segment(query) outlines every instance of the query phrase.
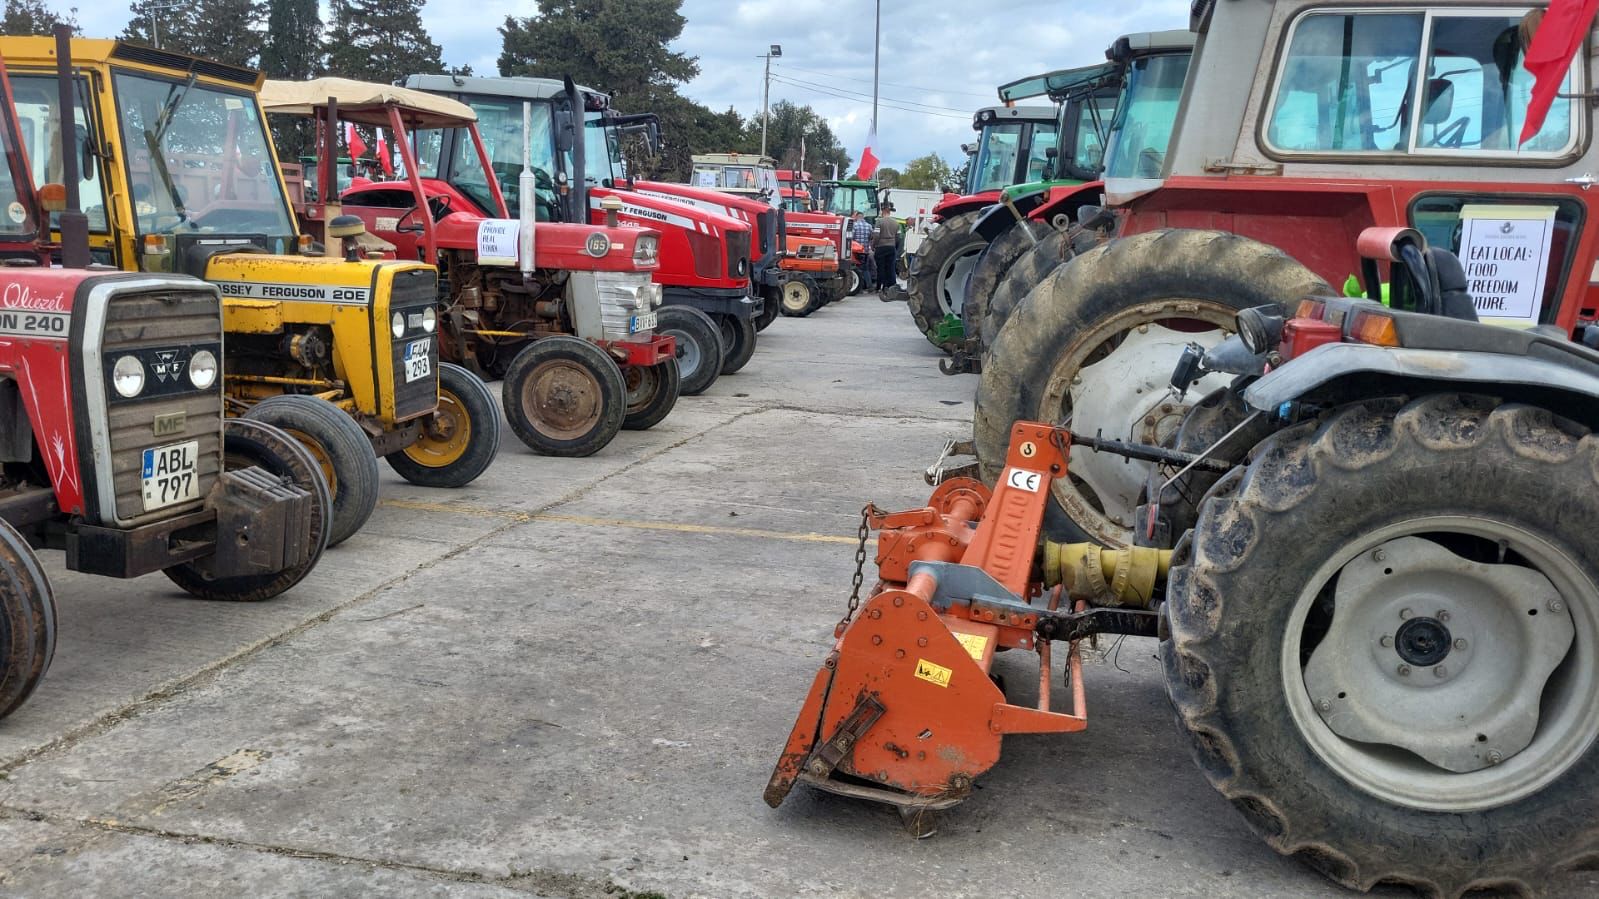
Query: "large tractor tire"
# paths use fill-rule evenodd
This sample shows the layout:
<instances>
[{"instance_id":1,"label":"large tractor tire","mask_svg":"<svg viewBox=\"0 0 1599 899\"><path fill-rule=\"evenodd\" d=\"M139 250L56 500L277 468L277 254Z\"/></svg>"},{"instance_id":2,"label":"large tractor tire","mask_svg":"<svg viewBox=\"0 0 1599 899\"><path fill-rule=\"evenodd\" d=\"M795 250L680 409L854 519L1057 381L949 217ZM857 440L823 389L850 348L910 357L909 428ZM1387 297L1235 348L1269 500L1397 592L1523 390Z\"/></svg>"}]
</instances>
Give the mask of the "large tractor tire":
<instances>
[{"instance_id":1,"label":"large tractor tire","mask_svg":"<svg viewBox=\"0 0 1599 899\"><path fill-rule=\"evenodd\" d=\"M691 396L701 394L717 381L725 354L719 327L709 316L694 307L683 305L668 305L658 309L657 332L673 336L676 340L676 355L680 377L680 395Z\"/></svg>"},{"instance_id":2,"label":"large tractor tire","mask_svg":"<svg viewBox=\"0 0 1599 899\"><path fill-rule=\"evenodd\" d=\"M1307 294L1330 292L1326 282L1273 247L1224 232L1167 229L1113 240L1057 268L1014 310L985 358L974 413L974 441L982 476L992 484L1004 462L1011 426L1019 419L1063 424L1079 432L1160 445L1175 435L1189 407L1168 394L1169 377L1184 346L1191 342L1212 347L1234 328L1238 310L1274 303L1291 304ZM1044 524L1052 539L1124 546L1131 542L1134 517L1151 466L1080 448L1072 450L1069 477L1055 480ZM1198 381L1187 395L1196 398L1225 385L1231 378L1213 373Z\"/></svg>"},{"instance_id":3,"label":"large tractor tire","mask_svg":"<svg viewBox=\"0 0 1599 899\"><path fill-rule=\"evenodd\" d=\"M989 306L995 294L1011 269L1020 259L1055 231L1046 224L1029 220L1024 220L1013 224L983 250L968 280L966 297L960 314L966 339L980 338Z\"/></svg>"},{"instance_id":4,"label":"large tractor tire","mask_svg":"<svg viewBox=\"0 0 1599 899\"><path fill-rule=\"evenodd\" d=\"M37 558L24 537L8 523L0 519L0 718L8 715L27 700L47 671L52 660L56 642L56 609L50 584Z\"/></svg>"},{"instance_id":5,"label":"large tractor tire","mask_svg":"<svg viewBox=\"0 0 1599 899\"><path fill-rule=\"evenodd\" d=\"M757 339L757 330L753 320L729 315L719 315L717 321L724 351L720 374L724 375L733 374L747 365L756 349Z\"/></svg>"},{"instance_id":6,"label":"large tractor tire","mask_svg":"<svg viewBox=\"0 0 1599 899\"><path fill-rule=\"evenodd\" d=\"M314 568L329 544L335 507L322 464L301 441L286 431L262 421L246 417L225 420L223 434L224 467L229 470L257 467L293 483L311 494L313 510L308 525L311 550L300 564L277 572L221 578L217 578L190 563L164 569L163 573L175 584L194 597L210 601L256 602L274 598L297 584Z\"/></svg>"},{"instance_id":7,"label":"large tractor tire","mask_svg":"<svg viewBox=\"0 0 1599 899\"><path fill-rule=\"evenodd\" d=\"M488 468L496 456L500 442L500 413L486 384L476 375L464 368L450 363L441 363L438 410L423 426L422 433L412 445L385 457L391 468L410 483L425 487L456 488L470 484Z\"/></svg>"},{"instance_id":8,"label":"large tractor tire","mask_svg":"<svg viewBox=\"0 0 1599 899\"><path fill-rule=\"evenodd\" d=\"M512 430L529 448L544 456L587 457L606 447L621 429L626 410L626 386L620 369L611 356L591 342L569 335L546 337L529 344L513 361L502 385L502 403Z\"/></svg>"},{"instance_id":9,"label":"large tractor tire","mask_svg":"<svg viewBox=\"0 0 1599 899\"><path fill-rule=\"evenodd\" d=\"M646 430L663 420L674 407L680 391L680 373L675 358L653 366L623 366L623 375L626 388L627 408L622 427L628 430Z\"/></svg>"},{"instance_id":10,"label":"large tractor tire","mask_svg":"<svg viewBox=\"0 0 1599 899\"><path fill-rule=\"evenodd\" d=\"M788 317L806 317L825 305L820 291L813 280L803 275L796 275L780 284L780 313Z\"/></svg>"},{"instance_id":11,"label":"large tractor tire","mask_svg":"<svg viewBox=\"0 0 1599 899\"><path fill-rule=\"evenodd\" d=\"M982 356L986 357L1003 327L1020 303L1054 271L1077 255L1065 231L1053 230L1042 236L1038 245L1029 248L1011 265L995 288L984 307L978 333Z\"/></svg>"},{"instance_id":12,"label":"large tractor tire","mask_svg":"<svg viewBox=\"0 0 1599 899\"><path fill-rule=\"evenodd\" d=\"M949 327L940 327L948 318L961 319L968 279L986 245L982 237L972 232L978 213L970 212L951 217L933 226L918 252L918 264L908 281L908 307L917 326L932 344L951 354L959 344L958 338L948 336Z\"/></svg>"},{"instance_id":13,"label":"large tractor tire","mask_svg":"<svg viewBox=\"0 0 1599 899\"><path fill-rule=\"evenodd\" d=\"M1438 394L1355 404L1273 436L1201 502L1198 525L1174 556L1166 609L1172 638L1161 646L1169 693L1200 770L1275 850L1299 858L1341 885L1365 891L1382 882L1404 883L1423 895L1457 897L1467 892L1536 895L1554 872L1599 856L1599 501L1599 441L1586 428L1539 408L1471 396Z\"/></svg>"},{"instance_id":14,"label":"large tractor tire","mask_svg":"<svg viewBox=\"0 0 1599 899\"><path fill-rule=\"evenodd\" d=\"M379 491L379 470L370 440L353 418L326 400L305 395L280 395L262 401L249 409L242 417L272 425L287 432L305 446L320 467L332 497L332 517L328 537L328 547L336 546L357 532L370 517L377 504Z\"/></svg>"}]
</instances>

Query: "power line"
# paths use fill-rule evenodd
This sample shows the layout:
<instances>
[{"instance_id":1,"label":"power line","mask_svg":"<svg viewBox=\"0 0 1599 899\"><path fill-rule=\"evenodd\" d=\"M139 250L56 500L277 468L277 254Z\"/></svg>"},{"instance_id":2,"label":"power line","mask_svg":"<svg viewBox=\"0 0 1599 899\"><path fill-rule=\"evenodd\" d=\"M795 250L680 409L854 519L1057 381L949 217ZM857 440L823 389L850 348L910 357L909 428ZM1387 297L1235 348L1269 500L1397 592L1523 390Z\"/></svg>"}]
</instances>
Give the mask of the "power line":
<instances>
[{"instance_id":1,"label":"power line","mask_svg":"<svg viewBox=\"0 0 1599 899\"><path fill-rule=\"evenodd\" d=\"M900 98L883 97L882 99L907 105L925 107L929 109L966 114L966 110L960 108L946 107ZM864 92L854 91L850 89L817 83L794 78L787 76L781 76L791 83L860 95L863 98L867 96Z\"/></svg>"},{"instance_id":2,"label":"power line","mask_svg":"<svg viewBox=\"0 0 1599 899\"><path fill-rule=\"evenodd\" d=\"M790 80L774 74L772 80L779 83L816 93L836 98L859 102L866 102L867 98L857 95L852 96L842 93L838 93L821 86L806 84ZM956 114L948 112L940 112L929 109L919 109L896 105L889 103L880 103L883 107L915 114L920 114L962 120L967 120L971 117L967 114Z\"/></svg>"},{"instance_id":3,"label":"power line","mask_svg":"<svg viewBox=\"0 0 1599 899\"><path fill-rule=\"evenodd\" d=\"M879 82L882 84L935 93L961 94L967 96L979 97L998 101L994 93L981 93L938 88L931 88L903 83L891 82ZM863 83L869 83L869 79L849 77L822 71L808 69L786 64L775 64L785 68L834 79L853 81Z\"/></svg>"}]
</instances>

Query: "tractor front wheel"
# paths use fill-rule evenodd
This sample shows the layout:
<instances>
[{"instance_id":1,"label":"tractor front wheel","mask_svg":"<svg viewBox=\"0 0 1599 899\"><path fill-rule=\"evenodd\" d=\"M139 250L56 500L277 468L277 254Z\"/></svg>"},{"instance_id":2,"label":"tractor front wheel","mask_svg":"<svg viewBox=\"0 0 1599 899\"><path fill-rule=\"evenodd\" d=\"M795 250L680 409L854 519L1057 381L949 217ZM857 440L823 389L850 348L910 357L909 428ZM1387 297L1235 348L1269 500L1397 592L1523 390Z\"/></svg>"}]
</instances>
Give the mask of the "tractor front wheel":
<instances>
[{"instance_id":1,"label":"tractor front wheel","mask_svg":"<svg viewBox=\"0 0 1599 899\"><path fill-rule=\"evenodd\" d=\"M961 343L960 335L947 322L961 320L970 275L987 243L971 230L979 213L969 212L954 216L933 226L918 252L918 265L908 280L908 306L917 326L931 343L947 353L953 352Z\"/></svg>"},{"instance_id":2,"label":"tractor front wheel","mask_svg":"<svg viewBox=\"0 0 1599 899\"><path fill-rule=\"evenodd\" d=\"M330 402L316 397L300 395L280 395L262 401L248 410L243 417L280 428L302 443L321 468L333 501L333 517L327 545L335 546L356 533L370 517L377 503L379 490L379 471L370 440L354 419Z\"/></svg>"},{"instance_id":3,"label":"tractor front wheel","mask_svg":"<svg viewBox=\"0 0 1599 899\"><path fill-rule=\"evenodd\" d=\"M807 278L796 276L780 285L780 298L781 314L790 317L806 317L822 306L820 294L814 282Z\"/></svg>"},{"instance_id":4,"label":"tractor front wheel","mask_svg":"<svg viewBox=\"0 0 1599 899\"><path fill-rule=\"evenodd\" d=\"M693 396L702 393L714 384L721 372L721 361L724 357L724 350L719 326L708 315L696 308L684 305L667 305L658 310L657 333L673 336L676 341L676 357L679 367L681 395Z\"/></svg>"},{"instance_id":5,"label":"tractor front wheel","mask_svg":"<svg viewBox=\"0 0 1599 899\"><path fill-rule=\"evenodd\" d=\"M425 423L416 441L404 449L387 455L385 459L393 470L410 483L425 487L458 488L472 482L484 472L494 460L500 443L500 415L489 389L481 378L462 367L449 363L441 363L438 407L434 415Z\"/></svg>"},{"instance_id":6,"label":"tractor front wheel","mask_svg":"<svg viewBox=\"0 0 1599 899\"><path fill-rule=\"evenodd\" d=\"M680 390L680 375L675 358L653 366L624 366L622 370L626 389L627 409L622 428L630 430L646 430L663 420L675 406Z\"/></svg>"},{"instance_id":7,"label":"tractor front wheel","mask_svg":"<svg viewBox=\"0 0 1599 899\"><path fill-rule=\"evenodd\" d=\"M750 360L755 352L757 339L755 323L751 319L728 315L717 316L720 334L725 352L720 374L732 374L742 369Z\"/></svg>"},{"instance_id":8,"label":"tractor front wheel","mask_svg":"<svg viewBox=\"0 0 1599 899\"><path fill-rule=\"evenodd\" d=\"M27 700L48 669L52 659L56 641L56 611L50 584L36 556L23 536L8 523L0 519L0 717L8 715Z\"/></svg>"},{"instance_id":9,"label":"tractor front wheel","mask_svg":"<svg viewBox=\"0 0 1599 899\"><path fill-rule=\"evenodd\" d=\"M1207 494L1191 537L1175 551L1166 606L1171 639L1161 646L1169 693L1200 770L1276 851L1297 856L1333 880L1360 891L1382 882L1406 883L1421 894L1454 897L1474 891L1536 895L1554 872L1599 855L1599 501L1599 440L1586 428L1541 408L1470 395L1436 394L1352 404L1270 437Z\"/></svg>"},{"instance_id":10,"label":"tractor front wheel","mask_svg":"<svg viewBox=\"0 0 1599 899\"><path fill-rule=\"evenodd\" d=\"M221 578L215 577L191 563L164 569L163 573L175 584L193 596L210 601L255 602L270 599L293 587L313 569L330 541L334 505L321 463L302 442L286 431L265 422L246 417L225 420L223 434L224 468L231 471L256 466L311 493L313 507L306 526L311 547L301 564L277 572Z\"/></svg>"},{"instance_id":11,"label":"tractor front wheel","mask_svg":"<svg viewBox=\"0 0 1599 899\"><path fill-rule=\"evenodd\" d=\"M545 337L528 345L514 359L503 382L503 406L513 432L532 450L545 456L588 457L608 445L621 428L626 411L626 386L620 369L610 355L591 342L569 335Z\"/></svg>"},{"instance_id":12,"label":"tractor front wheel","mask_svg":"<svg viewBox=\"0 0 1599 899\"><path fill-rule=\"evenodd\" d=\"M846 281L846 292L848 296L855 296L861 293L865 285L861 272L861 266L853 264L848 267L845 275Z\"/></svg>"}]
</instances>

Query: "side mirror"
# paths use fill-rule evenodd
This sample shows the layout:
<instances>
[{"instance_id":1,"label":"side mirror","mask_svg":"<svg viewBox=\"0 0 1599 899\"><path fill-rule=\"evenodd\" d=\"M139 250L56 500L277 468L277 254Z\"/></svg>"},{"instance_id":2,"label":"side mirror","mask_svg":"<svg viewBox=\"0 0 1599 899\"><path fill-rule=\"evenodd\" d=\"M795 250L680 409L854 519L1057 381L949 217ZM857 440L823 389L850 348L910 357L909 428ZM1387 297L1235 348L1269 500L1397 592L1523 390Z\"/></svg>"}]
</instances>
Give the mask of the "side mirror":
<instances>
[{"instance_id":1,"label":"side mirror","mask_svg":"<svg viewBox=\"0 0 1599 899\"><path fill-rule=\"evenodd\" d=\"M80 125L75 125L75 138L80 158L79 172L82 180L91 182L95 176L95 161L96 155L87 127Z\"/></svg>"},{"instance_id":2,"label":"side mirror","mask_svg":"<svg viewBox=\"0 0 1599 899\"><path fill-rule=\"evenodd\" d=\"M554 129L556 148L558 152L570 152L573 148L575 141L574 117L571 111L566 109L556 109L554 116Z\"/></svg>"},{"instance_id":3,"label":"side mirror","mask_svg":"<svg viewBox=\"0 0 1599 899\"><path fill-rule=\"evenodd\" d=\"M51 213L64 211L66 203L66 189L64 184L56 183L47 183L39 188L36 192L37 197L44 212Z\"/></svg>"},{"instance_id":4,"label":"side mirror","mask_svg":"<svg viewBox=\"0 0 1599 899\"><path fill-rule=\"evenodd\" d=\"M1441 125L1451 120L1454 90L1454 83L1446 78L1432 78L1427 81L1426 97L1423 120L1426 125Z\"/></svg>"}]
</instances>

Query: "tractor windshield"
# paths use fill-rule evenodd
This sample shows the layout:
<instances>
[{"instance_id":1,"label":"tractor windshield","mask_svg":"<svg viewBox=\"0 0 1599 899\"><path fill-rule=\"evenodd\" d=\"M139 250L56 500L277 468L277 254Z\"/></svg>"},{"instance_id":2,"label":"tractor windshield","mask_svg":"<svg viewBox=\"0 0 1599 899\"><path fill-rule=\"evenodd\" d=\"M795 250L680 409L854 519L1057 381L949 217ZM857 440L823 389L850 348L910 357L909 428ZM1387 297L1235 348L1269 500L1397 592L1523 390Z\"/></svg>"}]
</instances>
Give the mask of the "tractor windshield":
<instances>
[{"instance_id":1,"label":"tractor windshield","mask_svg":"<svg viewBox=\"0 0 1599 899\"><path fill-rule=\"evenodd\" d=\"M12 92L19 125L21 147L28 157L35 188L47 183L61 184L64 178L64 161L61 154L62 117L59 113L59 92L55 75L11 75ZM74 102L73 124L80 171L80 204L88 219L91 232L105 233L107 229L107 216L101 188L102 181L97 175L99 160L90 150L94 146L87 114L87 80L79 77L75 82L76 96ZM52 213L52 226L58 222L59 213Z\"/></svg>"},{"instance_id":2,"label":"tractor windshield","mask_svg":"<svg viewBox=\"0 0 1599 899\"><path fill-rule=\"evenodd\" d=\"M618 137L614 128L608 126L600 112L590 111L585 114L585 178L589 184L609 184L622 177L623 168Z\"/></svg>"},{"instance_id":3,"label":"tractor windshield","mask_svg":"<svg viewBox=\"0 0 1599 899\"><path fill-rule=\"evenodd\" d=\"M875 218L879 210L875 188L869 185L846 185L840 184L832 187L827 199L826 212L847 217L857 210L867 217Z\"/></svg>"},{"instance_id":4,"label":"tractor windshield","mask_svg":"<svg viewBox=\"0 0 1599 899\"><path fill-rule=\"evenodd\" d=\"M1185 53L1138 58L1130 63L1125 77L1123 97L1107 140L1104 177L1148 179L1161 177L1166 152L1179 108L1190 57Z\"/></svg>"},{"instance_id":5,"label":"tractor windshield","mask_svg":"<svg viewBox=\"0 0 1599 899\"><path fill-rule=\"evenodd\" d=\"M125 161L137 231L140 235L189 233L256 234L281 241L278 251L286 251L296 235L281 182L277 175L264 121L253 95L200 84L193 79L174 80L121 72L113 75Z\"/></svg>"},{"instance_id":6,"label":"tractor windshield","mask_svg":"<svg viewBox=\"0 0 1599 899\"><path fill-rule=\"evenodd\" d=\"M463 97L477 114L479 132L509 211L515 216L520 211L519 180L523 162L523 100L482 96ZM534 100L530 109L529 162L534 174L537 197L536 217L543 222L557 219L558 200L554 178L555 167L551 104ZM472 199L481 209L495 209L488 181L467 129L457 129L449 143L451 150L447 164L433 166L434 171L442 173L452 185ZM436 158L442 151L439 146L429 145L423 155ZM430 160L424 159L418 163L426 172Z\"/></svg>"},{"instance_id":7,"label":"tractor windshield","mask_svg":"<svg viewBox=\"0 0 1599 899\"><path fill-rule=\"evenodd\" d=\"M1113 95L1080 98L1064 105L1063 116L1069 119L1063 123L1067 132L1074 135L1073 146L1062 150L1063 165L1055 174L1057 178L1067 176L1090 179L1098 176L1104 161L1104 138L1115 114L1118 99Z\"/></svg>"},{"instance_id":8,"label":"tractor windshield","mask_svg":"<svg viewBox=\"0 0 1599 899\"><path fill-rule=\"evenodd\" d=\"M1020 150L1024 125L1019 122L1009 122L1004 124L986 125L982 130L976 160L971 192L976 193L1001 189L1010 185L1015 181L1016 163Z\"/></svg>"}]
</instances>

